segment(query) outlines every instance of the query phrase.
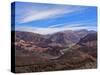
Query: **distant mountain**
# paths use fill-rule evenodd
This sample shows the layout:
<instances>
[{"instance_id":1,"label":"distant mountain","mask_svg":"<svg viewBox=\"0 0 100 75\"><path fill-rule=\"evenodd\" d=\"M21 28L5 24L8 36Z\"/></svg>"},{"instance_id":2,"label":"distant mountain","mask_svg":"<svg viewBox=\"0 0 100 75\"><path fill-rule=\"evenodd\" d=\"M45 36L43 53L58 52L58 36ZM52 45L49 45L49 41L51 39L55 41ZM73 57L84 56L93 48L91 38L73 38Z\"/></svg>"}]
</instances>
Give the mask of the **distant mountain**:
<instances>
[{"instance_id":1,"label":"distant mountain","mask_svg":"<svg viewBox=\"0 0 100 75\"><path fill-rule=\"evenodd\" d=\"M15 33L15 38L17 39L21 39L25 41L33 42L37 42L44 41L45 40L42 35L35 33L29 32L17 31Z\"/></svg>"},{"instance_id":2,"label":"distant mountain","mask_svg":"<svg viewBox=\"0 0 100 75\"><path fill-rule=\"evenodd\" d=\"M67 30L69 31L58 32L52 35L51 35L49 39L51 39L53 42L58 43L62 45L67 47L72 45L78 42L80 39L77 34L73 31L71 31Z\"/></svg>"},{"instance_id":3,"label":"distant mountain","mask_svg":"<svg viewBox=\"0 0 100 75\"><path fill-rule=\"evenodd\" d=\"M97 33L95 32L91 32L89 33L83 38L75 45L73 46L74 48L75 50L75 48L81 51L89 54L95 57L97 57Z\"/></svg>"},{"instance_id":4,"label":"distant mountain","mask_svg":"<svg viewBox=\"0 0 100 75\"><path fill-rule=\"evenodd\" d=\"M97 41L97 33L96 32L94 33L89 33L78 42L82 43L85 43L91 41Z\"/></svg>"},{"instance_id":5,"label":"distant mountain","mask_svg":"<svg viewBox=\"0 0 100 75\"><path fill-rule=\"evenodd\" d=\"M97 33L95 32L91 33L89 33L84 37L81 39L80 40L76 45L79 45L83 47L96 47L97 45Z\"/></svg>"},{"instance_id":6,"label":"distant mountain","mask_svg":"<svg viewBox=\"0 0 100 75\"><path fill-rule=\"evenodd\" d=\"M97 36L97 35L95 31L80 30L78 31L67 30L65 31L59 32L49 35L43 35L35 33L30 32L16 31L15 34L15 38L16 42L15 40L16 49L19 50L19 49L22 50L31 51L40 52L44 52L48 54L54 55L55 56L60 55L61 52L60 51L61 49L70 48L74 48L74 49L79 47L83 47L85 44L86 46L85 48L91 45L96 44L97 38L96 40ZM93 43L90 42L92 41Z\"/></svg>"},{"instance_id":7,"label":"distant mountain","mask_svg":"<svg viewBox=\"0 0 100 75\"><path fill-rule=\"evenodd\" d=\"M89 32L88 30L84 29L80 30L76 30L75 33L80 37L78 38L82 38L86 36Z\"/></svg>"}]
</instances>

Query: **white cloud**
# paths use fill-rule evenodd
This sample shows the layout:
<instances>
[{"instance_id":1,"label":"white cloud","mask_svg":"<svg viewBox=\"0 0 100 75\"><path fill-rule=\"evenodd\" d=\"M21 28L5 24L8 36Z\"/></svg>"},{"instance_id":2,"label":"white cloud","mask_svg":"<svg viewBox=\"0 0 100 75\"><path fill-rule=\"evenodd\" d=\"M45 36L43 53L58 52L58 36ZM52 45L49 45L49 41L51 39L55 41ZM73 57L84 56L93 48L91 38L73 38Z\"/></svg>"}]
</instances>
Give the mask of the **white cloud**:
<instances>
[{"instance_id":1,"label":"white cloud","mask_svg":"<svg viewBox=\"0 0 100 75\"><path fill-rule=\"evenodd\" d=\"M64 29L54 28L40 28L34 27L36 28L32 27L16 27L16 29L14 30L19 31L24 31L37 33L42 34L50 34L61 31Z\"/></svg>"},{"instance_id":2,"label":"white cloud","mask_svg":"<svg viewBox=\"0 0 100 75\"><path fill-rule=\"evenodd\" d=\"M59 24L57 25L52 25L55 27L48 27L44 28L40 27L34 27L24 26L20 27L22 26L18 27L14 27L17 28L14 30L20 31L24 31L37 33L42 34L50 34L62 31L67 30L78 30L83 29L92 30L96 30L96 27L89 26L85 26L82 24L84 23L75 23L77 24L72 24L68 25L64 24L66 25L62 24L61 25L63 26L57 27L55 26L59 26ZM83 25L83 26L79 26L82 25Z\"/></svg>"},{"instance_id":3,"label":"white cloud","mask_svg":"<svg viewBox=\"0 0 100 75\"><path fill-rule=\"evenodd\" d=\"M59 24L48 26L50 28L60 27L64 25L66 23L62 24Z\"/></svg>"},{"instance_id":4,"label":"white cloud","mask_svg":"<svg viewBox=\"0 0 100 75\"><path fill-rule=\"evenodd\" d=\"M22 18L20 19L20 23L26 23L31 21L42 20L40 19L54 18L60 16L62 14L66 14L64 13L68 14L82 9L78 8L71 8L59 7L57 8L56 6L55 8L43 10L39 11L41 10L36 9L32 10L31 8L29 12L25 12L24 14L24 18Z\"/></svg>"}]
</instances>

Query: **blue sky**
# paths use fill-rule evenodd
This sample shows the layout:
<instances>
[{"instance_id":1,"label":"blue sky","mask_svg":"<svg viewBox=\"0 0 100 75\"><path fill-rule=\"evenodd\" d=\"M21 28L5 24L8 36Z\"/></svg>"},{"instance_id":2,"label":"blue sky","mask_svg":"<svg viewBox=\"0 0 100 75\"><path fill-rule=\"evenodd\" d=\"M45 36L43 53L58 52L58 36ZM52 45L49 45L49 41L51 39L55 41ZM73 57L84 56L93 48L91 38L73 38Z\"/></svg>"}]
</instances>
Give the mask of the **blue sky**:
<instances>
[{"instance_id":1,"label":"blue sky","mask_svg":"<svg viewBox=\"0 0 100 75\"><path fill-rule=\"evenodd\" d=\"M82 29L93 30L97 31L97 9L96 7L84 6L65 5L51 4L35 3L20 2L16 2L15 9L15 30L18 31L25 31L38 33L43 34L48 34L57 32L67 30L78 30Z\"/></svg>"}]
</instances>

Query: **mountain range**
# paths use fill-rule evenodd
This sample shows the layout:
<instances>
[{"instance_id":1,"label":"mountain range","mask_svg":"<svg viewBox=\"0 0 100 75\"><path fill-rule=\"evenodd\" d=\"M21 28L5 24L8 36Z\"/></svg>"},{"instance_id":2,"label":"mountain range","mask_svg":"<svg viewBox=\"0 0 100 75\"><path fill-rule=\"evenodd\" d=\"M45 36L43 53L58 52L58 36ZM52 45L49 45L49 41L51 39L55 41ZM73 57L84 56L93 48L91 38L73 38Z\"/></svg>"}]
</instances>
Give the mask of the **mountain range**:
<instances>
[{"instance_id":1,"label":"mountain range","mask_svg":"<svg viewBox=\"0 0 100 75\"><path fill-rule=\"evenodd\" d=\"M35 64L35 65L40 62L42 62L46 64L53 65L51 62L53 62L57 67L57 62L60 67L53 68L51 69L46 69L42 68L38 71L47 70L53 70L57 68L57 70L62 69L71 69L88 68L94 68L96 67L97 53L97 32L95 31L90 31L83 29L84 30L79 30L75 31L71 30L67 30L59 32L52 34L50 34L44 35L31 32L17 31L12 31L12 33L15 33L15 43L14 41L15 49L15 54L17 63L16 64L18 69L17 72L20 68L17 66L20 65L21 67L22 63L27 64ZM60 61L64 61L63 62L64 65L62 65ZM29 62L30 61L32 62ZM75 65L77 66L74 66Z\"/></svg>"}]
</instances>

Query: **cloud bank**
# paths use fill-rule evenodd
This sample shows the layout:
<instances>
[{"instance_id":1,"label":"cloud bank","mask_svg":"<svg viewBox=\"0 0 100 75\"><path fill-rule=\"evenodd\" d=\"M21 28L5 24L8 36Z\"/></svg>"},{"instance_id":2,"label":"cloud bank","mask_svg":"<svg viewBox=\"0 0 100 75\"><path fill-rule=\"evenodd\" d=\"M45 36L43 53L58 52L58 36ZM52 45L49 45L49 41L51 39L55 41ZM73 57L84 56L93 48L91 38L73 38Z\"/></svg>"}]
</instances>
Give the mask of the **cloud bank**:
<instances>
[{"instance_id":1,"label":"cloud bank","mask_svg":"<svg viewBox=\"0 0 100 75\"><path fill-rule=\"evenodd\" d=\"M50 34L62 31L69 30L77 30L84 29L91 30L95 30L96 32L97 28L97 27L92 26L88 26L87 24L87 27L85 23L85 27L82 22L82 24L78 23L77 24L73 23L74 24L68 25L64 24L66 25L62 24L54 25L44 28L40 27L34 27L24 26L20 27L22 26L18 27L15 27L15 30L18 31L23 31L32 32L45 35L46 34ZM60 25L61 25L61 26L60 27Z\"/></svg>"},{"instance_id":2,"label":"cloud bank","mask_svg":"<svg viewBox=\"0 0 100 75\"><path fill-rule=\"evenodd\" d=\"M78 8L71 7L67 7L63 6L62 7L58 7L50 8L49 10L49 8L45 10L43 9L44 10L40 10L43 8L39 9L35 8L37 9L31 9L27 11L29 12L25 12L21 15L25 16L22 18L18 18L20 19L19 22L21 23L25 23L33 21L45 19L54 18L58 17L64 14L71 14L72 13L81 11L81 10L85 8L76 7Z\"/></svg>"}]
</instances>

